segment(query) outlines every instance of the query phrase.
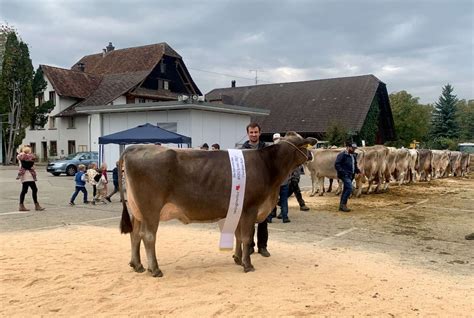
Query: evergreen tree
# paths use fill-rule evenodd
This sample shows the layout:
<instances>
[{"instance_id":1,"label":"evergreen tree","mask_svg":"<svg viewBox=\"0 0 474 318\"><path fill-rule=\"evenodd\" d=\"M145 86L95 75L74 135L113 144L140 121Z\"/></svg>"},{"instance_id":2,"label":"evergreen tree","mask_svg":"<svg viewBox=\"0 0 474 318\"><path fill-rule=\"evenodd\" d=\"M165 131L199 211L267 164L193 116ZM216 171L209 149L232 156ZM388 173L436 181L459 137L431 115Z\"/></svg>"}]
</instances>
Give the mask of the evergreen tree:
<instances>
[{"instance_id":1,"label":"evergreen tree","mask_svg":"<svg viewBox=\"0 0 474 318\"><path fill-rule=\"evenodd\" d=\"M29 53L28 47L17 35L15 31L9 28L2 28L1 31L6 38L2 69L0 76L0 113L4 115L8 115L9 123L2 126L2 132L4 139L6 152L5 159L7 163L13 162L16 148L24 137L25 129L31 122L31 116L34 110L34 101L32 88L33 68Z\"/></svg>"},{"instance_id":2,"label":"evergreen tree","mask_svg":"<svg viewBox=\"0 0 474 318\"><path fill-rule=\"evenodd\" d=\"M335 122L330 125L325 135L326 138L330 146L335 145L333 146L343 147L348 139L349 135L348 131L342 124Z\"/></svg>"},{"instance_id":3,"label":"evergreen tree","mask_svg":"<svg viewBox=\"0 0 474 318\"><path fill-rule=\"evenodd\" d=\"M439 99L435 106L433 113L432 124L432 136L435 140L443 138L453 139L459 137L459 127L458 122L456 116L456 107L458 100L453 93L453 88L449 83L443 87L442 94Z\"/></svg>"},{"instance_id":4,"label":"evergreen tree","mask_svg":"<svg viewBox=\"0 0 474 318\"><path fill-rule=\"evenodd\" d=\"M52 100L48 100L50 101L43 102L35 108L33 113L31 117L31 126L33 127L37 126L42 127L47 124L48 118L48 114L53 110L55 105ZM48 83L44 80L42 68L38 67L37 71L35 73L32 84L33 96L36 97L46 89Z\"/></svg>"},{"instance_id":5,"label":"evergreen tree","mask_svg":"<svg viewBox=\"0 0 474 318\"><path fill-rule=\"evenodd\" d=\"M474 142L474 100L465 101L467 100L460 100L457 106L457 119L460 130L460 141L465 142Z\"/></svg>"}]
</instances>

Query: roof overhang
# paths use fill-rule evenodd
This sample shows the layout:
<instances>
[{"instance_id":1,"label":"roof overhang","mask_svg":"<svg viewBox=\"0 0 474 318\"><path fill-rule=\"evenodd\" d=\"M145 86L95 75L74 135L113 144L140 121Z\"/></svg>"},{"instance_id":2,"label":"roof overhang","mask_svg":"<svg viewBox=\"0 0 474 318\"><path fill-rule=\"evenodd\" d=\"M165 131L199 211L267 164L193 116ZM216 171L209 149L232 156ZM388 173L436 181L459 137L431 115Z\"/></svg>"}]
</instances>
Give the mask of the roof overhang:
<instances>
[{"instance_id":1,"label":"roof overhang","mask_svg":"<svg viewBox=\"0 0 474 318\"><path fill-rule=\"evenodd\" d=\"M270 114L270 110L257 108L253 108L234 105L222 104L203 102L197 102L174 101L170 102L159 102L132 104L108 105L76 107L76 112L80 114L90 114L113 113L135 112L150 111L181 110L196 110L217 112L256 116L267 116Z\"/></svg>"}]
</instances>

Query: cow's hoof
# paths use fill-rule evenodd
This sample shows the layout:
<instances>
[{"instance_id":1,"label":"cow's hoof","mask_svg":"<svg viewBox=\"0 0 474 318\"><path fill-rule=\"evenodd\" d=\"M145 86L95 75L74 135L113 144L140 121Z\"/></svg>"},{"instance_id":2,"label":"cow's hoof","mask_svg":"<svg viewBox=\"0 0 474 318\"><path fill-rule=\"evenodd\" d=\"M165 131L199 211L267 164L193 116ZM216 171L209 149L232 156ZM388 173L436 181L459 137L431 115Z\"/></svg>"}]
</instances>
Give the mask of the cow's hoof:
<instances>
[{"instance_id":1,"label":"cow's hoof","mask_svg":"<svg viewBox=\"0 0 474 318\"><path fill-rule=\"evenodd\" d=\"M154 270L148 269L149 273L150 271L153 277L162 277L163 275L162 271L159 269Z\"/></svg>"},{"instance_id":2,"label":"cow's hoof","mask_svg":"<svg viewBox=\"0 0 474 318\"><path fill-rule=\"evenodd\" d=\"M254 269L253 265L249 265L251 266L244 266L244 271L245 273L250 272L251 272L255 271L255 267Z\"/></svg>"},{"instance_id":3,"label":"cow's hoof","mask_svg":"<svg viewBox=\"0 0 474 318\"><path fill-rule=\"evenodd\" d=\"M319 196L323 196L324 194L324 192L319 193Z\"/></svg>"},{"instance_id":4,"label":"cow's hoof","mask_svg":"<svg viewBox=\"0 0 474 318\"><path fill-rule=\"evenodd\" d=\"M315 195L315 193L312 193L311 192L310 197L314 197Z\"/></svg>"},{"instance_id":5,"label":"cow's hoof","mask_svg":"<svg viewBox=\"0 0 474 318\"><path fill-rule=\"evenodd\" d=\"M238 256L234 255L233 256L234 262L238 265L242 265L242 261L241 260Z\"/></svg>"},{"instance_id":6,"label":"cow's hoof","mask_svg":"<svg viewBox=\"0 0 474 318\"><path fill-rule=\"evenodd\" d=\"M130 262L129 265L133 268L135 272L140 273L144 272L145 270L145 269L142 264L135 265L134 263Z\"/></svg>"}]
</instances>

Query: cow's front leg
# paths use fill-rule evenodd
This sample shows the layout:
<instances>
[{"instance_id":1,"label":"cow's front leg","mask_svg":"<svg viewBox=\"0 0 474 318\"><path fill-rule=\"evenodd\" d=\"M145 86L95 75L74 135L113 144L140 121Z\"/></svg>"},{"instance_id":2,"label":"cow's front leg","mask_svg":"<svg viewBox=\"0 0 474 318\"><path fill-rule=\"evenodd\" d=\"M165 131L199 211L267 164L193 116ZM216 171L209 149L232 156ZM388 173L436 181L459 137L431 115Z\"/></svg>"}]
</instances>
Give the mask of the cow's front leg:
<instances>
[{"instance_id":1,"label":"cow's front leg","mask_svg":"<svg viewBox=\"0 0 474 318\"><path fill-rule=\"evenodd\" d=\"M131 260L129 264L136 272L140 273L145 271L145 270L141 262L140 251L140 247L141 239L139 231L140 233L140 228L141 222L135 218L133 216L132 220L133 228L132 233L130 233L131 243Z\"/></svg>"},{"instance_id":2,"label":"cow's front leg","mask_svg":"<svg viewBox=\"0 0 474 318\"><path fill-rule=\"evenodd\" d=\"M236 245L235 252L233 256L234 262L238 265L242 265L242 244L240 228L240 224L239 224L235 232L236 241Z\"/></svg>"},{"instance_id":3,"label":"cow's front leg","mask_svg":"<svg viewBox=\"0 0 474 318\"><path fill-rule=\"evenodd\" d=\"M242 248L242 265L244 268L244 272L254 271L255 269L251 263L250 254L250 245L252 241L252 236L254 232L255 222L255 218L241 218L240 223L241 230Z\"/></svg>"},{"instance_id":4,"label":"cow's front leg","mask_svg":"<svg viewBox=\"0 0 474 318\"><path fill-rule=\"evenodd\" d=\"M142 222L142 227L143 237L142 237L147 255L148 265L148 270L152 275L154 277L162 277L163 274L158 265L155 248L156 240L156 236L159 220L150 221L148 220Z\"/></svg>"}]
</instances>

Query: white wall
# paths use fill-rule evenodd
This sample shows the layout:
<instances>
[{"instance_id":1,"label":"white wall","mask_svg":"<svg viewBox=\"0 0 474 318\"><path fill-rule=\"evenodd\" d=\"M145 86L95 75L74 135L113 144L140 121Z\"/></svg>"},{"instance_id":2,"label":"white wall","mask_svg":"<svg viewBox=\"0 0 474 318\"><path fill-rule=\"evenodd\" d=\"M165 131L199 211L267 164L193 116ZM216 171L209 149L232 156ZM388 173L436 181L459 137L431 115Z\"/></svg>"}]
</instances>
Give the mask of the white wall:
<instances>
[{"instance_id":1,"label":"white wall","mask_svg":"<svg viewBox=\"0 0 474 318\"><path fill-rule=\"evenodd\" d=\"M98 141L98 132L102 131L101 136L107 135L135 127L147 123L154 124L168 122L173 123L177 123L177 133L187 136L192 138L192 147L197 148L205 142L210 146L214 143L219 143L222 149L235 148L236 143L243 143L246 139L246 127L250 122L250 116L197 110L174 110L170 111L156 111L102 114L102 120L98 119L99 115L91 119L91 131L96 133L91 133L91 142ZM107 164L109 169L112 169L119 157L119 145L113 144L108 144L104 146L104 156L103 161ZM168 147L177 147L178 145L167 144ZM102 123L102 128L96 128L99 123ZM94 151L99 148L93 148Z\"/></svg>"}]
</instances>

